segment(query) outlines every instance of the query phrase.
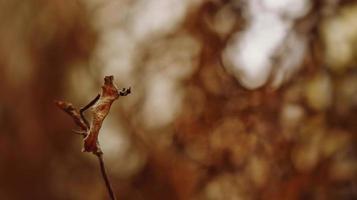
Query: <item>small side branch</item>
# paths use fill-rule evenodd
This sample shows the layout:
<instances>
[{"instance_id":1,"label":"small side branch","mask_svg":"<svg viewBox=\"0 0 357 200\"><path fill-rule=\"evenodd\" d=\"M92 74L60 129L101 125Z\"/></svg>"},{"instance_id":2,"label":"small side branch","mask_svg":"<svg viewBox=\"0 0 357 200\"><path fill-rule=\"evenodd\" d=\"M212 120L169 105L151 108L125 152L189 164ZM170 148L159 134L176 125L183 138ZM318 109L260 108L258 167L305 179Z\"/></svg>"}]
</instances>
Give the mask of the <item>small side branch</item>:
<instances>
[{"instance_id":1,"label":"small side branch","mask_svg":"<svg viewBox=\"0 0 357 200\"><path fill-rule=\"evenodd\" d=\"M89 122L88 122L83 114L87 109L91 107L99 100L100 96L100 94L98 94L91 102L82 108L80 110L80 115L83 120L88 127L90 127Z\"/></svg>"},{"instance_id":2,"label":"small side branch","mask_svg":"<svg viewBox=\"0 0 357 200\"><path fill-rule=\"evenodd\" d=\"M55 101L56 106L65 112L72 117L73 120L76 125L79 126L81 132L87 132L89 129L89 125L87 125L79 112L71 103L63 101Z\"/></svg>"}]
</instances>

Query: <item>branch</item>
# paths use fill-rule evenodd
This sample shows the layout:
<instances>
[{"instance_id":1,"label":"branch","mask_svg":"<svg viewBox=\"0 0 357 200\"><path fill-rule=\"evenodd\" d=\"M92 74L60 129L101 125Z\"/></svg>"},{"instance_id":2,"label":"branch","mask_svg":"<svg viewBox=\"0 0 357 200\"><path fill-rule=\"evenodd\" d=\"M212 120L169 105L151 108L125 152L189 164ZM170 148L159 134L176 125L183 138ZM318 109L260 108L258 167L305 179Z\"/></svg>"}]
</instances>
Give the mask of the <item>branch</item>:
<instances>
[{"instance_id":1,"label":"branch","mask_svg":"<svg viewBox=\"0 0 357 200\"><path fill-rule=\"evenodd\" d=\"M84 120L81 116L76 108L70 103L62 101L55 101L55 103L60 109L64 111L71 116L76 125L80 127L81 129L81 131L85 131L85 132L89 130L89 125L88 127Z\"/></svg>"},{"instance_id":2,"label":"branch","mask_svg":"<svg viewBox=\"0 0 357 200\"><path fill-rule=\"evenodd\" d=\"M107 175L104 162L103 157L103 153L97 153L96 155L99 161L101 172L103 178L109 195L111 199L112 200L116 200L116 198L114 192L113 192L111 184Z\"/></svg>"},{"instance_id":3,"label":"branch","mask_svg":"<svg viewBox=\"0 0 357 200\"><path fill-rule=\"evenodd\" d=\"M85 106L78 111L71 103L63 101L55 101L55 103L58 107L69 115L80 129L73 132L80 134L84 137L83 144L83 152L90 152L97 156L100 166L101 173L111 200L115 200L116 199L108 177L107 175L103 158L103 153L100 147L98 139L99 132L101 128L102 124L104 120L108 114L111 107L112 103L116 100L121 96L126 96L131 93L131 88L127 89L123 88L122 91L119 91L113 82L113 76L106 76L104 79L104 84L102 87L101 93L99 94L91 101ZM90 125L83 114L88 108L89 108L91 108L92 120Z\"/></svg>"}]
</instances>

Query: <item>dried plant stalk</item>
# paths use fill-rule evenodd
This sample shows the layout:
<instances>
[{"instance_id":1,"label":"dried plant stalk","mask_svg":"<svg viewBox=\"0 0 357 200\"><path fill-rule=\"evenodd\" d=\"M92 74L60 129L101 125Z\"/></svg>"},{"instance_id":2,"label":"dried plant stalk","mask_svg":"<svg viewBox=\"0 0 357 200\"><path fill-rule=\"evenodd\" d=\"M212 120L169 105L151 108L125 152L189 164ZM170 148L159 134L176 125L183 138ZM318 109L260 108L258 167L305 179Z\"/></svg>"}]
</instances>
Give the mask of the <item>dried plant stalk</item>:
<instances>
[{"instance_id":1,"label":"dried plant stalk","mask_svg":"<svg viewBox=\"0 0 357 200\"><path fill-rule=\"evenodd\" d=\"M101 128L103 122L110 110L112 103L116 100L121 96L126 96L131 93L130 87L129 89L122 88L124 89L120 92L113 82L114 79L113 76L106 76L104 79L104 84L102 87L101 93L96 96L89 104L78 110L70 103L62 101L55 101L55 103L60 109L64 111L71 116L76 125L81 129L74 132L81 134L84 138L83 143L83 152L90 152L97 156L100 165L101 173L103 178L110 197L112 200L116 199L106 172L103 157L103 153L100 147L98 139L99 132ZM92 108L91 109L92 120L90 125L82 113L88 109L88 108Z\"/></svg>"}]
</instances>

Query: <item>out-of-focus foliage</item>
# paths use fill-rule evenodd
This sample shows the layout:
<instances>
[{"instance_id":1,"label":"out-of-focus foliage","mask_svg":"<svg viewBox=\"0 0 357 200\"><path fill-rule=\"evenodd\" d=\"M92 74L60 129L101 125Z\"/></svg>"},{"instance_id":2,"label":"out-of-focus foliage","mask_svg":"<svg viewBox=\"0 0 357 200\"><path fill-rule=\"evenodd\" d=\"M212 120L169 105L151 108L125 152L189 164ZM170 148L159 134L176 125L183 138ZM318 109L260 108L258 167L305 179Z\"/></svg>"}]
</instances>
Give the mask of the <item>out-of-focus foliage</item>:
<instances>
[{"instance_id":1,"label":"out-of-focus foliage","mask_svg":"<svg viewBox=\"0 0 357 200\"><path fill-rule=\"evenodd\" d=\"M133 95L117 100L103 126L100 140L109 173L118 199L134 200L167 199L191 200L318 199L357 199L357 67L357 3L353 1L234 0L230 1L184 0L107 0L76 0L32 0L28 1L9 0L0 2L0 199L107 199L95 157L81 152L81 138L71 133L72 121L52 104L54 99L65 99L74 102L77 107L83 106L96 96L104 75L114 75L119 87L132 87Z\"/></svg>"}]
</instances>

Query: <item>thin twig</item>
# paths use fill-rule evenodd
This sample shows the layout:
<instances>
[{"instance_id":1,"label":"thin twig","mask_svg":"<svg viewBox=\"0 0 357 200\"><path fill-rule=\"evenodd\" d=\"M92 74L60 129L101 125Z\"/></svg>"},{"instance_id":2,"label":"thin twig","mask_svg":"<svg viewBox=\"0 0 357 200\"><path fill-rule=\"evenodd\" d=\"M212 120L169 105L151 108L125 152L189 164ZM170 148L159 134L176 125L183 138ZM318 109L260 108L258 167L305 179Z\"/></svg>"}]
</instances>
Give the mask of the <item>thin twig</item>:
<instances>
[{"instance_id":1,"label":"thin twig","mask_svg":"<svg viewBox=\"0 0 357 200\"><path fill-rule=\"evenodd\" d=\"M92 106L99 100L100 96L100 94L98 94L91 102L82 108L80 110L80 115L83 120L88 127L90 127L90 125L83 114L84 112L85 111Z\"/></svg>"},{"instance_id":2,"label":"thin twig","mask_svg":"<svg viewBox=\"0 0 357 200\"><path fill-rule=\"evenodd\" d=\"M103 178L109 195L111 199L112 200L116 200L116 198L113 191L109 178L108 178L104 162L103 157L103 153L95 153L96 157L97 155L98 161L99 159L101 173Z\"/></svg>"}]
</instances>

